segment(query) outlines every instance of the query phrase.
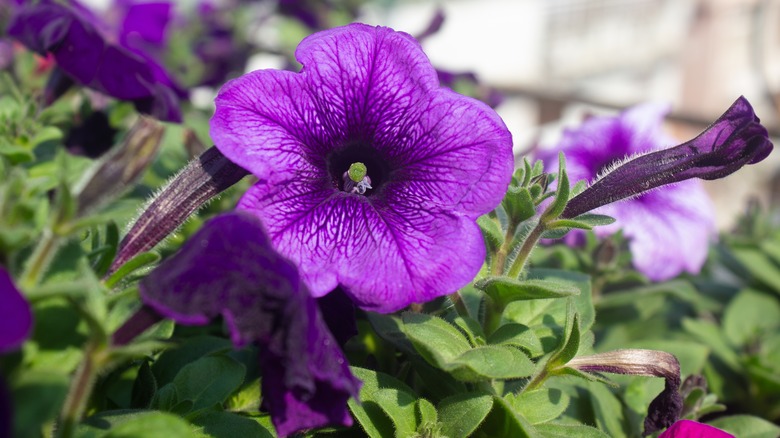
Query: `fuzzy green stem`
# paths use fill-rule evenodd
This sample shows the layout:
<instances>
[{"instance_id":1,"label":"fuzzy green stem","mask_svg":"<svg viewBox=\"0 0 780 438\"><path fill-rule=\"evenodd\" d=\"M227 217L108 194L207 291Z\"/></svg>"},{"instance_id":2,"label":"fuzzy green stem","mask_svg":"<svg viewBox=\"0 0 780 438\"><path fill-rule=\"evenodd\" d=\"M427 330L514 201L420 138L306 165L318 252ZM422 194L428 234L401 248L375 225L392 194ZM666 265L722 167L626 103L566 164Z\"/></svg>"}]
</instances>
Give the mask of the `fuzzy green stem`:
<instances>
[{"instance_id":1,"label":"fuzzy green stem","mask_svg":"<svg viewBox=\"0 0 780 438\"><path fill-rule=\"evenodd\" d=\"M93 337L85 348L85 355L74 376L56 426L54 435L58 438L70 438L74 436L85 410L101 367L105 361L106 357L103 344Z\"/></svg>"},{"instance_id":2,"label":"fuzzy green stem","mask_svg":"<svg viewBox=\"0 0 780 438\"><path fill-rule=\"evenodd\" d=\"M489 336L499 328L503 314L504 308L498 306L492 298L485 294L483 301L484 310L483 319L483 330L486 336Z\"/></svg>"},{"instance_id":3,"label":"fuzzy green stem","mask_svg":"<svg viewBox=\"0 0 780 438\"><path fill-rule=\"evenodd\" d=\"M546 224L541 220L526 237L516 257L511 266L507 275L511 278L518 278L524 267L527 260L546 229Z\"/></svg>"},{"instance_id":4,"label":"fuzzy green stem","mask_svg":"<svg viewBox=\"0 0 780 438\"><path fill-rule=\"evenodd\" d=\"M45 229L41 238L30 257L20 278L19 283L24 289L30 289L37 285L54 255L59 244L60 240L60 236L56 235L50 228Z\"/></svg>"},{"instance_id":5,"label":"fuzzy green stem","mask_svg":"<svg viewBox=\"0 0 780 438\"><path fill-rule=\"evenodd\" d=\"M503 275L507 258L512 246L516 229L518 225L512 221L510 221L507 228L504 240L495 257L492 268L492 275Z\"/></svg>"}]
</instances>

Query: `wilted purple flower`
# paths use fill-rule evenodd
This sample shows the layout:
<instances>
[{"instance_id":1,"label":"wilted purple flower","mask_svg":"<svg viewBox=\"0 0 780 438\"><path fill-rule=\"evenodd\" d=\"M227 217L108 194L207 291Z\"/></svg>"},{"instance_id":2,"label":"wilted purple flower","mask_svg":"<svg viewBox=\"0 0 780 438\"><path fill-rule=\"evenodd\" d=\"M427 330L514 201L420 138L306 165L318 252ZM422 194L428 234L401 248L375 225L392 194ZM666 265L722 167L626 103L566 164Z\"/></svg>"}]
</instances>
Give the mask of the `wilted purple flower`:
<instances>
[{"instance_id":1,"label":"wilted purple flower","mask_svg":"<svg viewBox=\"0 0 780 438\"><path fill-rule=\"evenodd\" d=\"M16 349L20 346L29 335L32 329L33 318L31 309L24 297L16 287L11 277L4 267L0 266L0 354Z\"/></svg>"},{"instance_id":2,"label":"wilted purple flower","mask_svg":"<svg viewBox=\"0 0 780 438\"><path fill-rule=\"evenodd\" d=\"M704 424L689 420L681 420L676 422L659 436L658 438L735 438L733 435L709 425Z\"/></svg>"},{"instance_id":3,"label":"wilted purple flower","mask_svg":"<svg viewBox=\"0 0 780 438\"><path fill-rule=\"evenodd\" d=\"M339 285L364 309L389 312L451 292L472 280L484 261L485 249L475 218L493 209L500 201L510 181L513 164L511 135L501 120L488 106L439 86L436 73L416 41L407 34L380 27L355 24L310 35L299 44L295 55L304 67L300 73L267 70L253 72L225 84L216 99L216 112L211 122L211 138L226 157L253 173L260 180L244 196L238 206L262 219L277 250L295 262L314 296L323 296Z\"/></svg>"},{"instance_id":4,"label":"wilted purple flower","mask_svg":"<svg viewBox=\"0 0 780 438\"><path fill-rule=\"evenodd\" d=\"M591 210L616 218L615 224L594 229L598 235L609 235L621 228L627 238L636 268L653 280L660 281L674 277L683 271L697 273L705 261L710 237L714 230L714 211L699 181L685 181L694 178L714 179L728 175L744 165L760 161L771 151L772 145L749 104L744 98L739 98L729 110L703 133L691 141L666 149L673 141L661 132L661 123L667 108L656 105L642 105L626 111L615 117L592 117L575 130L566 131L560 143L542 157L552 170L558 166L553 157L561 150L566 154L568 175L571 181L588 180L592 185L569 202L562 216L570 218ZM617 204L610 204L627 198L631 199ZM624 158L639 155L623 163ZM662 190L649 191L664 185Z\"/></svg>"},{"instance_id":5,"label":"wilted purple flower","mask_svg":"<svg viewBox=\"0 0 780 438\"><path fill-rule=\"evenodd\" d=\"M139 284L142 300L158 313L183 324L205 324L215 317L222 316L230 330L234 344L239 347L254 342L260 347L263 402L270 414L279 435L285 436L299 430L333 424L350 425L352 421L347 409L347 399L357 396L360 383L351 374L346 361L336 341L330 333L304 283L300 280L295 266L272 249L260 222L248 213L234 212L212 219L183 245L179 252L164 262Z\"/></svg>"},{"instance_id":6,"label":"wilted purple flower","mask_svg":"<svg viewBox=\"0 0 780 438\"><path fill-rule=\"evenodd\" d=\"M176 85L162 66L144 52L124 45L134 35L140 35L137 29L130 27L133 31L128 35L117 32L86 8L74 0L64 4L51 0L42 0L38 2L28 2L19 8L9 26L8 33L39 54L52 53L57 63L57 67L66 74L69 79L118 99L132 101L139 111L150 114L162 120L181 121L179 99L186 96L186 92Z\"/></svg>"}]
</instances>

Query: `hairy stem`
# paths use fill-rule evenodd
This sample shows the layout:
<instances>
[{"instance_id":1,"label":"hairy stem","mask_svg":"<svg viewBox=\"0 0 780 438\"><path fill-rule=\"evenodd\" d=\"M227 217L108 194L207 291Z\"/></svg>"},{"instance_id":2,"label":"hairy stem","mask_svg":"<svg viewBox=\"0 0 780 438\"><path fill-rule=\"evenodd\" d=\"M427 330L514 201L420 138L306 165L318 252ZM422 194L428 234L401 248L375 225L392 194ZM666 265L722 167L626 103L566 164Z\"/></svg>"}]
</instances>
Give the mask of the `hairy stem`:
<instances>
[{"instance_id":1,"label":"hairy stem","mask_svg":"<svg viewBox=\"0 0 780 438\"><path fill-rule=\"evenodd\" d=\"M516 257L511 266L507 275L511 278L518 278L524 267L528 258L540 239L546 228L546 224L541 220L531 231L526 237Z\"/></svg>"}]
</instances>

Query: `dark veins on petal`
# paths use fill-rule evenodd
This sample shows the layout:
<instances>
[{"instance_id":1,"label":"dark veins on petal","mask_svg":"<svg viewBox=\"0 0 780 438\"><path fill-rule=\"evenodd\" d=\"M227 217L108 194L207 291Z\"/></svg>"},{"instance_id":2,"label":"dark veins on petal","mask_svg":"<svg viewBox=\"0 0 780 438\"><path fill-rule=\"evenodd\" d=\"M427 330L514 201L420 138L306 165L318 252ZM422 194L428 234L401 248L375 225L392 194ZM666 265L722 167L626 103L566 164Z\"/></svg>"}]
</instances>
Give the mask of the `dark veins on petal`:
<instances>
[{"instance_id":1,"label":"dark veins on petal","mask_svg":"<svg viewBox=\"0 0 780 438\"><path fill-rule=\"evenodd\" d=\"M141 299L159 313L184 324L204 324L218 316L224 317L236 346L255 343L259 346L264 405L270 412L278 434L285 436L299 430L331 424L352 424L346 405L347 400L358 394L359 382L351 375L346 361L336 341L328 330L315 301L299 278L296 267L272 249L260 222L251 215L233 212L212 219L182 247L180 251L162 264L140 283Z\"/></svg>"}]
</instances>

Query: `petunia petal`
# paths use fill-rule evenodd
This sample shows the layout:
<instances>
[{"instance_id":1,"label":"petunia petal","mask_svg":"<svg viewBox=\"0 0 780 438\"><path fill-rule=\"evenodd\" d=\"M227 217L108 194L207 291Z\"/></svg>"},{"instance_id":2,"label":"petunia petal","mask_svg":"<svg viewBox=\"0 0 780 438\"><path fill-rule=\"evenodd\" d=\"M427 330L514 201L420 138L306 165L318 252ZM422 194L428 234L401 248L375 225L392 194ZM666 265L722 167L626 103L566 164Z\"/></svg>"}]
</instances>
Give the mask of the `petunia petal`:
<instances>
[{"instance_id":1,"label":"petunia petal","mask_svg":"<svg viewBox=\"0 0 780 438\"><path fill-rule=\"evenodd\" d=\"M654 281L663 281L674 277L683 272L697 274L706 260L710 238L715 232L713 205L699 181L685 181L674 185L668 186L663 189L650 192L629 201L599 208L596 212L614 217L616 222L608 226L594 228L596 234L602 236L610 235L621 229L628 240L634 266Z\"/></svg>"},{"instance_id":2,"label":"petunia petal","mask_svg":"<svg viewBox=\"0 0 780 438\"><path fill-rule=\"evenodd\" d=\"M269 234L277 247L283 248L286 255L300 266L302 277L315 296L323 296L340 284L361 308L381 312L392 312L415 302L423 302L455 290L472 279L484 261L484 248L480 231L472 219L435 209L429 211L423 208L426 201L423 196L404 195L402 189L389 190L388 199L374 200L344 193L311 190L306 183L292 182L282 191L261 182L249 189L237 207L255 214L267 225Z\"/></svg>"},{"instance_id":3,"label":"petunia petal","mask_svg":"<svg viewBox=\"0 0 780 438\"><path fill-rule=\"evenodd\" d=\"M659 438L735 438L734 436L724 431L708 425L690 420L681 420L676 422L659 436Z\"/></svg>"},{"instance_id":4,"label":"petunia petal","mask_svg":"<svg viewBox=\"0 0 780 438\"><path fill-rule=\"evenodd\" d=\"M29 305L19 290L15 286L11 277L4 267L0 266L0 353L2 353L13 350L19 347L30 334L32 327L33 319L32 312Z\"/></svg>"},{"instance_id":5,"label":"petunia petal","mask_svg":"<svg viewBox=\"0 0 780 438\"><path fill-rule=\"evenodd\" d=\"M182 247L178 253L164 262L140 283L141 298L157 312L183 324L204 324L217 316L223 316L230 330L234 344L240 346L253 342L259 344L264 402L280 435L285 436L298 430L331 424L352 424L346 405L348 398L357 396L359 383L350 372L346 361L336 341L327 329L314 301L299 278L295 266L272 249L260 223L249 214L234 212L212 219Z\"/></svg>"},{"instance_id":6,"label":"petunia petal","mask_svg":"<svg viewBox=\"0 0 780 438\"><path fill-rule=\"evenodd\" d=\"M59 68L76 81L86 86L119 99L137 101L139 109L163 120L181 121L178 99L187 93L176 86L162 67L149 57L132 51L110 40L104 33L104 24L76 3L71 7L49 0L43 0L37 3L29 2L22 6L9 25L8 33L33 50L43 55L52 53Z\"/></svg>"}]
</instances>

